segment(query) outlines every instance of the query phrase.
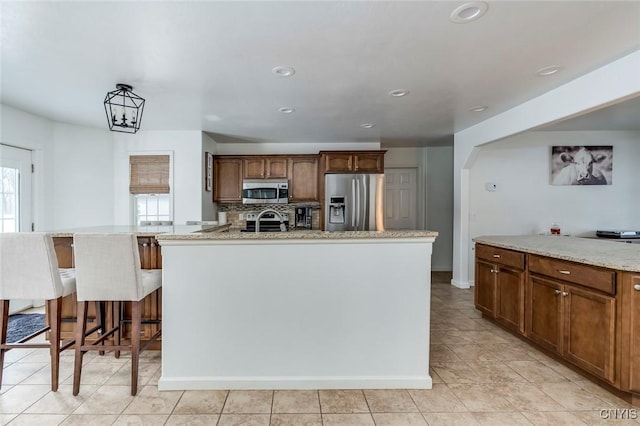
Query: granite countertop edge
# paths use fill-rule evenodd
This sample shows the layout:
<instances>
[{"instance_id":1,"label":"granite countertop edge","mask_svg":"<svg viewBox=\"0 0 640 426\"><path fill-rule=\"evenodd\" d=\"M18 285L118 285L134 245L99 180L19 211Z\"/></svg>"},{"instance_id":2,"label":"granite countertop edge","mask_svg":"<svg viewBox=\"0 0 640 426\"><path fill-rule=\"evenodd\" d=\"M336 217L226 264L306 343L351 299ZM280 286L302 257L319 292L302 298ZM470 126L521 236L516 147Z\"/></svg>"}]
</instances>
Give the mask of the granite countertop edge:
<instances>
[{"instance_id":1,"label":"granite countertop edge","mask_svg":"<svg viewBox=\"0 0 640 426\"><path fill-rule=\"evenodd\" d=\"M228 231L231 225L225 224L223 225L186 225L164 226L102 226L90 227L56 231L50 231L51 235L56 238L71 237L76 233L131 233L139 237L152 237L156 238L160 235L171 234L179 234L183 235L196 234L218 233Z\"/></svg>"},{"instance_id":2,"label":"granite countertop edge","mask_svg":"<svg viewBox=\"0 0 640 426\"><path fill-rule=\"evenodd\" d=\"M548 236L526 235L524 236L480 236L473 238L474 242L548 257L617 270L635 272L640 272L640 244L628 244L614 241L564 236Z\"/></svg>"},{"instance_id":3,"label":"granite countertop edge","mask_svg":"<svg viewBox=\"0 0 640 426\"><path fill-rule=\"evenodd\" d=\"M205 233L175 234L162 234L157 236L158 241L169 240L264 240L293 240L352 239L388 239L433 238L437 237L438 233L434 231L421 231L417 230L405 231L344 231L332 232L316 230L310 231L267 232L258 233L233 231L229 232Z\"/></svg>"}]
</instances>

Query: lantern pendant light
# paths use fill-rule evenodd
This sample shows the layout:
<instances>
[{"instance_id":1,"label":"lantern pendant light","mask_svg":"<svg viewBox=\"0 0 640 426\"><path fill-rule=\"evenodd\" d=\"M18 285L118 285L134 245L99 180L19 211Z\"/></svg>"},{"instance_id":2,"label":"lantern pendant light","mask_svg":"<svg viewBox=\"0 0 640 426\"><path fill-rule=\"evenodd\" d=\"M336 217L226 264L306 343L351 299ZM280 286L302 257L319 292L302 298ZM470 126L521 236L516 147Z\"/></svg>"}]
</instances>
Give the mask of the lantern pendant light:
<instances>
[{"instance_id":1,"label":"lantern pendant light","mask_svg":"<svg viewBox=\"0 0 640 426\"><path fill-rule=\"evenodd\" d=\"M104 101L105 110L107 117L109 128L112 131L128 133L135 133L139 130L143 112L145 101L144 99L132 92L133 87L129 85L120 83L116 84L117 90L108 92Z\"/></svg>"}]
</instances>

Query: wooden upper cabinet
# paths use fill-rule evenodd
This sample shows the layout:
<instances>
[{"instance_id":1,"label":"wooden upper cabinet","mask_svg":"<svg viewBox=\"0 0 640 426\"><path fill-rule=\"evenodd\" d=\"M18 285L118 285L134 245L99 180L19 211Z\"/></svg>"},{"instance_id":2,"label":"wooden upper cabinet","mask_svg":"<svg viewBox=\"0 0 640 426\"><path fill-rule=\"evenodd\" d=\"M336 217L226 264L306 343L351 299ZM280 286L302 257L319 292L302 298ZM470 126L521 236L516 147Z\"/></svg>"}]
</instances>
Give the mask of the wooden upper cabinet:
<instances>
[{"instance_id":1,"label":"wooden upper cabinet","mask_svg":"<svg viewBox=\"0 0 640 426\"><path fill-rule=\"evenodd\" d=\"M323 163L324 173L348 173L354 170L353 166L354 162L353 154L349 153L327 153L322 155Z\"/></svg>"},{"instance_id":2,"label":"wooden upper cabinet","mask_svg":"<svg viewBox=\"0 0 640 426\"><path fill-rule=\"evenodd\" d=\"M367 152L363 153L358 153L354 154L354 171L361 173L384 173L384 151L370 153Z\"/></svg>"},{"instance_id":3,"label":"wooden upper cabinet","mask_svg":"<svg viewBox=\"0 0 640 426\"><path fill-rule=\"evenodd\" d=\"M384 155L386 151L327 151L321 152L322 158L323 173L384 173Z\"/></svg>"},{"instance_id":4,"label":"wooden upper cabinet","mask_svg":"<svg viewBox=\"0 0 640 426\"><path fill-rule=\"evenodd\" d=\"M246 179L266 179L287 178L287 161L288 157L284 156L262 157L246 157L243 161L243 177Z\"/></svg>"},{"instance_id":5,"label":"wooden upper cabinet","mask_svg":"<svg viewBox=\"0 0 640 426\"><path fill-rule=\"evenodd\" d=\"M266 160L262 157L251 157L243 159L243 177L250 179L260 179L265 178L265 166Z\"/></svg>"},{"instance_id":6,"label":"wooden upper cabinet","mask_svg":"<svg viewBox=\"0 0 640 426\"><path fill-rule=\"evenodd\" d=\"M302 156L300 157L293 157L289 158L288 167L288 175L290 184L289 191L289 202L310 201L318 201L318 156L310 156L306 157Z\"/></svg>"},{"instance_id":7,"label":"wooden upper cabinet","mask_svg":"<svg viewBox=\"0 0 640 426\"><path fill-rule=\"evenodd\" d=\"M216 157L214 160L214 189L213 200L219 202L241 202L242 196L243 162L243 157Z\"/></svg>"}]
</instances>

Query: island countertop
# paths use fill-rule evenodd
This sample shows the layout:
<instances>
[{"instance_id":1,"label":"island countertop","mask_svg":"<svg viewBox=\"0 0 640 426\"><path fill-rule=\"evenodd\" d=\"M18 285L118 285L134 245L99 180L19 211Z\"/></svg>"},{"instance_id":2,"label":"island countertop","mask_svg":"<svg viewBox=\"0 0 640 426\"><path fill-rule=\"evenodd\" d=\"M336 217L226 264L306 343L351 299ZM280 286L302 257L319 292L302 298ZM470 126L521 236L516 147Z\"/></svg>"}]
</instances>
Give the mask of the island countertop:
<instances>
[{"instance_id":1,"label":"island countertop","mask_svg":"<svg viewBox=\"0 0 640 426\"><path fill-rule=\"evenodd\" d=\"M613 269L625 271L640 272L640 244L630 244L608 240L562 236L549 236L526 235L522 236L480 236L473 238L473 242L529 253L581 263Z\"/></svg>"},{"instance_id":2,"label":"island countertop","mask_svg":"<svg viewBox=\"0 0 640 426\"><path fill-rule=\"evenodd\" d=\"M295 230L297 231L277 232L242 232L238 231L207 233L168 233L157 235L158 241L179 240L226 241L233 240L343 240L366 239L400 239L423 238L433 238L437 237L438 233L433 231L413 230L375 231L338 231L334 232L315 230Z\"/></svg>"},{"instance_id":3,"label":"island countertop","mask_svg":"<svg viewBox=\"0 0 640 426\"><path fill-rule=\"evenodd\" d=\"M72 237L74 233L132 233L140 237L155 237L162 234L183 235L187 235L193 233L200 233L221 232L229 229L230 223L223 225L181 225L159 226L136 226L124 225L102 226L86 227L63 230L50 231L53 237Z\"/></svg>"}]
</instances>

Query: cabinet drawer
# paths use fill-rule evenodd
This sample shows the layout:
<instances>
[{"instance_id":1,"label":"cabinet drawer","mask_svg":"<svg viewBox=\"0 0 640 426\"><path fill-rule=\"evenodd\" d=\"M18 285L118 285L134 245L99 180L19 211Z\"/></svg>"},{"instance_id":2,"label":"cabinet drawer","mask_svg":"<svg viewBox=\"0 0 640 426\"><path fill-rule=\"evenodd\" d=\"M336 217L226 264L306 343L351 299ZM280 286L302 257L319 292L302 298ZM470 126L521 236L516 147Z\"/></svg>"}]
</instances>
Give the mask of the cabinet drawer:
<instances>
[{"instance_id":1,"label":"cabinet drawer","mask_svg":"<svg viewBox=\"0 0 640 426\"><path fill-rule=\"evenodd\" d=\"M525 256L524 253L514 251L480 244L476 244L476 254L478 258L492 262L519 269L524 269Z\"/></svg>"},{"instance_id":2,"label":"cabinet drawer","mask_svg":"<svg viewBox=\"0 0 640 426\"><path fill-rule=\"evenodd\" d=\"M529 271L566 281L614 295L616 291L615 280L615 271L605 269L587 265L574 263L566 261L534 255L529 255Z\"/></svg>"}]
</instances>

